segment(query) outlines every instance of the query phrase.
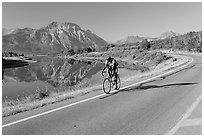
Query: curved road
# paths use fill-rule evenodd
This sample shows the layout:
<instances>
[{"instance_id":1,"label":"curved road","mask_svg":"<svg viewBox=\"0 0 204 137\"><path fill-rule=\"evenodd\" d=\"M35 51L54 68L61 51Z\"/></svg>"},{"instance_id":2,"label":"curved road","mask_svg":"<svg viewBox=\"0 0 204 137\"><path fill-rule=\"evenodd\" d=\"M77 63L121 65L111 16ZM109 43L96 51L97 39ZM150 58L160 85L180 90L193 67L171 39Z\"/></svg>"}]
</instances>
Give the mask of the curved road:
<instances>
[{"instance_id":1,"label":"curved road","mask_svg":"<svg viewBox=\"0 0 204 137\"><path fill-rule=\"evenodd\" d=\"M8 117L2 119L2 134L13 134L17 135L24 134L48 134L73 134L81 135L79 134L108 135L116 135L120 134L124 135L133 134L140 135L176 134L202 134L202 105L201 101L202 87L202 55L189 55L195 59L191 64L174 73L154 79L139 86L133 86L108 95L104 95L82 103L43 115L6 126L5 125L12 122L45 111L62 106L69 103L73 103L76 99L66 101L47 106L46 107ZM90 96L94 96L91 94L84 97L79 97L78 100Z\"/></svg>"}]
</instances>

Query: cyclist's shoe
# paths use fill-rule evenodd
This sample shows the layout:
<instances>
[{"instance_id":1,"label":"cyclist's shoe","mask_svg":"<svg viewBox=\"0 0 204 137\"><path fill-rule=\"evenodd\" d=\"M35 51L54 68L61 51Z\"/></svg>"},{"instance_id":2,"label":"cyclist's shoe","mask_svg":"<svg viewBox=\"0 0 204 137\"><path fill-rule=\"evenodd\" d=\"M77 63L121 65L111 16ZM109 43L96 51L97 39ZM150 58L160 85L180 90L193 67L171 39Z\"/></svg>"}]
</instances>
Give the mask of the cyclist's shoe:
<instances>
[{"instance_id":1,"label":"cyclist's shoe","mask_svg":"<svg viewBox=\"0 0 204 137\"><path fill-rule=\"evenodd\" d=\"M118 90L118 87L116 85L115 90Z\"/></svg>"}]
</instances>

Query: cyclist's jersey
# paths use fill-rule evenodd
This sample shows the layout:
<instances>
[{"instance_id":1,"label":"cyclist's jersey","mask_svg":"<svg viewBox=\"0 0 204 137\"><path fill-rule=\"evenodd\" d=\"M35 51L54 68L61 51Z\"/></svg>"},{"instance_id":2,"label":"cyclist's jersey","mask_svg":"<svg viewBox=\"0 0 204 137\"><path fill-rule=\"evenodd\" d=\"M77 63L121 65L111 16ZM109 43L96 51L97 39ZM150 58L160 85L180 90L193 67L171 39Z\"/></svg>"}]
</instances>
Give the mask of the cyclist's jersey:
<instances>
[{"instance_id":1,"label":"cyclist's jersey","mask_svg":"<svg viewBox=\"0 0 204 137\"><path fill-rule=\"evenodd\" d=\"M116 68L118 65L117 61L114 59L108 60L108 58L105 62L105 66L107 66L109 70L110 69L113 70L111 69L116 69Z\"/></svg>"}]
</instances>

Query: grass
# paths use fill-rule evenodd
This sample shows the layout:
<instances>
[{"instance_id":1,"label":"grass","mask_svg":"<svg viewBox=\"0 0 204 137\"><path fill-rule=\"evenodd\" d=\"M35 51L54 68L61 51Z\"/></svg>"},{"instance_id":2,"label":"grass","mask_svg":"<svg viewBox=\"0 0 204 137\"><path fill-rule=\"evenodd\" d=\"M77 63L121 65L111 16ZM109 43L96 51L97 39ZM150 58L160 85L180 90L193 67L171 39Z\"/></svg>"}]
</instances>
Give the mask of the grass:
<instances>
[{"instance_id":1,"label":"grass","mask_svg":"<svg viewBox=\"0 0 204 137\"><path fill-rule=\"evenodd\" d=\"M55 89L55 91L48 90L46 87L41 89L38 88L34 94L24 97L20 99L12 100L5 100L2 104L3 109L2 110L2 116L4 117L17 114L18 113L34 109L50 104L51 104L65 100L69 99L74 98L81 95L87 94L92 91L95 90L99 90L103 88L99 86L96 86L90 87L90 83L91 84L88 80L84 80L83 82L76 86L72 87L63 88Z\"/></svg>"},{"instance_id":2,"label":"grass","mask_svg":"<svg viewBox=\"0 0 204 137\"><path fill-rule=\"evenodd\" d=\"M5 100L2 104L2 116L5 117L26 111L27 111L41 107L46 105L56 103L65 100L77 97L78 96L84 95L89 93L92 92L102 89L102 85L101 84L95 85L93 85L93 82L86 78L79 83L79 84L72 86L68 87L64 87L56 88L53 90L49 90L47 87L43 88L37 88L34 94L29 95L22 98L13 100L14 99L9 99Z\"/></svg>"}]
</instances>

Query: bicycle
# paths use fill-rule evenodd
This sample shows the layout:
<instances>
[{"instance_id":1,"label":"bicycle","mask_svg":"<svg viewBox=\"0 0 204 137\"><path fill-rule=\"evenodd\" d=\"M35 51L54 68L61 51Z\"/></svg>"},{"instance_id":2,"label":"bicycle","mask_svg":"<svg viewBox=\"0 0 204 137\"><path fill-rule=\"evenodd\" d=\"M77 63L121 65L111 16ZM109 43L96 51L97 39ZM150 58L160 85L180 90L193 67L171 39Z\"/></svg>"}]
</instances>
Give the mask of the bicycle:
<instances>
[{"instance_id":1,"label":"bicycle","mask_svg":"<svg viewBox=\"0 0 204 137\"><path fill-rule=\"evenodd\" d=\"M116 91L117 90L119 90L121 85L121 83L119 75L116 73L117 81L117 83L114 78L115 76L113 74L109 73L110 75L104 79L103 84L103 91L107 94L109 94L111 90L112 86L113 88L115 84ZM106 74L106 71L105 72Z\"/></svg>"}]
</instances>

